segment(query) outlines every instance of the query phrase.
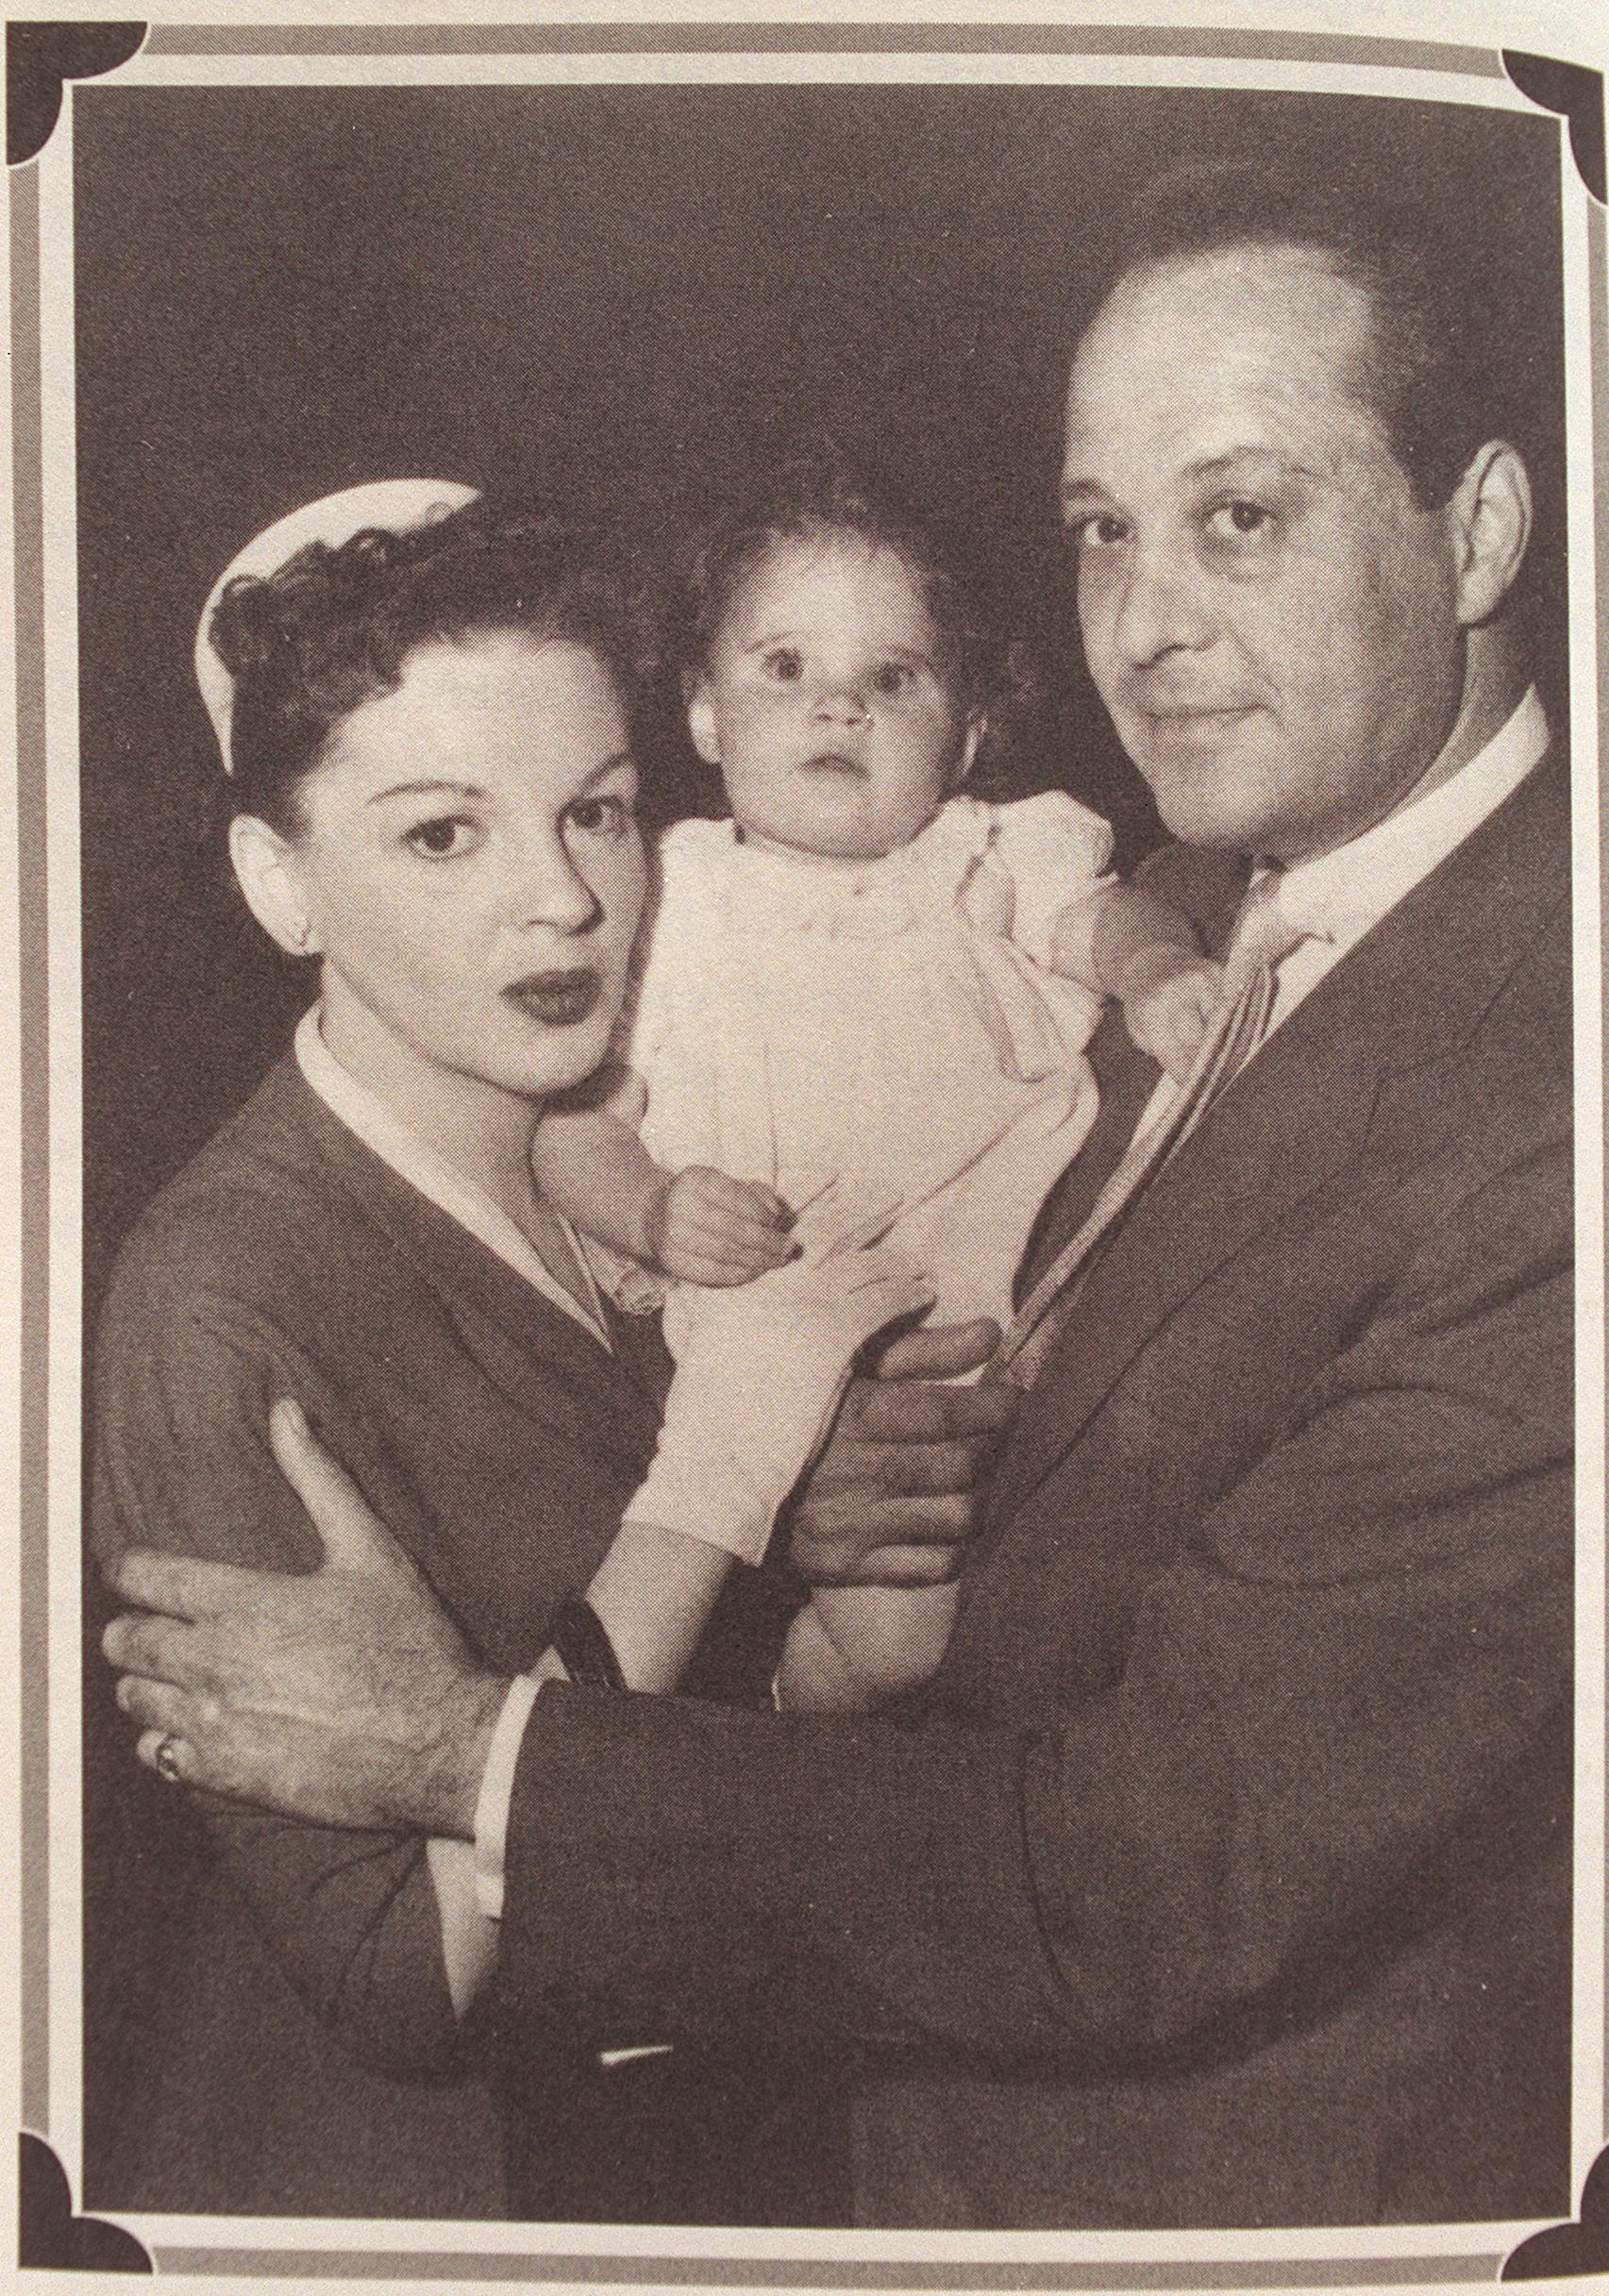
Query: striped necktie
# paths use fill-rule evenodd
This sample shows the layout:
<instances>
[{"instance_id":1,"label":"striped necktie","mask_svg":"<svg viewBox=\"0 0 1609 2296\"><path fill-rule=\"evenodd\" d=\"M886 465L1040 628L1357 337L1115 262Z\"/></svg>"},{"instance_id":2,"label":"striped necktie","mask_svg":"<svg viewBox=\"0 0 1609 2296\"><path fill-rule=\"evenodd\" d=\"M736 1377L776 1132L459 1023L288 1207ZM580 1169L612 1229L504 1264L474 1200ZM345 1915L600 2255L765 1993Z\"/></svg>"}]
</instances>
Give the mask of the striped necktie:
<instances>
[{"instance_id":1,"label":"striped necktie","mask_svg":"<svg viewBox=\"0 0 1609 2296\"><path fill-rule=\"evenodd\" d=\"M1139 1130L1105 1183L1084 1221L1034 1283L1001 1339L986 1376L1001 1376L1024 1390L1032 1386L1076 1305L1082 1281L1139 1194L1262 1043L1268 1030L1279 965L1311 934L1307 928L1293 924L1280 909L1282 874L1270 868L1251 886L1239 913L1227 962L1222 999L1188 1075Z\"/></svg>"}]
</instances>

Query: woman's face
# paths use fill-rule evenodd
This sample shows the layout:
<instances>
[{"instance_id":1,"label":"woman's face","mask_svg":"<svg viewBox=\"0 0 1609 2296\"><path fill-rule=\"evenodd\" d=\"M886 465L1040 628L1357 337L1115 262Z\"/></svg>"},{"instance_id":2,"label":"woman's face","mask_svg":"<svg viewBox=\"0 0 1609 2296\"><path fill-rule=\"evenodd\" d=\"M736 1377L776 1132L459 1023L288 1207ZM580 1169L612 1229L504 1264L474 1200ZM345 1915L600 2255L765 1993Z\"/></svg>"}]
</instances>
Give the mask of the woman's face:
<instances>
[{"instance_id":1,"label":"woman's face","mask_svg":"<svg viewBox=\"0 0 1609 2296\"><path fill-rule=\"evenodd\" d=\"M582 645L504 631L423 645L407 661L398 688L363 704L340 725L300 793L301 833L284 849L285 897L295 898L323 964L324 1033L337 1058L408 1114L448 1081L537 1099L583 1080L601 1061L617 1014L645 888L645 857L635 816L636 779L621 699L611 673Z\"/></svg>"}]
</instances>

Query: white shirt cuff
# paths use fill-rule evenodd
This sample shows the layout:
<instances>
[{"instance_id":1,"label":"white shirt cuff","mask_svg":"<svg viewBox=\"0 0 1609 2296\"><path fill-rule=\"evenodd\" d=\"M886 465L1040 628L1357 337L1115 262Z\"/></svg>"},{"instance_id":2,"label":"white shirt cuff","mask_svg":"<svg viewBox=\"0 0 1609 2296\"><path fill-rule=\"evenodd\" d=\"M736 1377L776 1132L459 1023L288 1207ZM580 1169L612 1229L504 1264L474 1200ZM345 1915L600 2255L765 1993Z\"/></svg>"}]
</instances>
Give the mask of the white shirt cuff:
<instances>
[{"instance_id":1,"label":"white shirt cuff","mask_svg":"<svg viewBox=\"0 0 1609 2296\"><path fill-rule=\"evenodd\" d=\"M490 1920L500 1920L503 1909L507 1833L516 1770L524 1735L541 1682L534 1674L517 1676L511 1685L494 1731L476 1808L474 1848L476 1899L481 1914Z\"/></svg>"},{"instance_id":2,"label":"white shirt cuff","mask_svg":"<svg viewBox=\"0 0 1609 2296\"><path fill-rule=\"evenodd\" d=\"M458 1839L430 1838L427 1844L427 1862L438 1905L444 1972L455 2012L461 2019L480 1991L495 1961L499 1933L496 1923L487 1919L479 1906L472 1845Z\"/></svg>"}]
</instances>

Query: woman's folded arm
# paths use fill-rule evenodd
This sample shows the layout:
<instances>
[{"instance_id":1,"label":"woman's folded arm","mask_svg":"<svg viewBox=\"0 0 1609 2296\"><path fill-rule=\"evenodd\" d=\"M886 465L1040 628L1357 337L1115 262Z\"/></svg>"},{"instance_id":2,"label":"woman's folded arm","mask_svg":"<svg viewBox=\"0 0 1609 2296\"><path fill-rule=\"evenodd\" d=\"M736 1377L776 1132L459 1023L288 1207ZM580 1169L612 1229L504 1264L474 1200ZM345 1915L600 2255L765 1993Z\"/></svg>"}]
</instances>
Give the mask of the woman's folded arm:
<instances>
[{"instance_id":1,"label":"woman's folded arm","mask_svg":"<svg viewBox=\"0 0 1609 2296\"><path fill-rule=\"evenodd\" d=\"M120 1284L104 1317L97 1362L92 1536L101 1567L132 1545L293 1571L315 1567L320 1547L268 1450L268 1408L277 1394L294 1391L332 1433L343 1426L343 1402L320 1369L288 1340L228 1297L162 1282L148 1264L140 1282ZM226 1873L297 1993L364 2063L411 2074L450 2068L461 2050L460 2025L444 1954L444 1904L427 1844L418 1836L320 1828L197 1794L193 1805ZM474 1925L457 1884L449 1887L461 1999L468 2002Z\"/></svg>"}]
</instances>

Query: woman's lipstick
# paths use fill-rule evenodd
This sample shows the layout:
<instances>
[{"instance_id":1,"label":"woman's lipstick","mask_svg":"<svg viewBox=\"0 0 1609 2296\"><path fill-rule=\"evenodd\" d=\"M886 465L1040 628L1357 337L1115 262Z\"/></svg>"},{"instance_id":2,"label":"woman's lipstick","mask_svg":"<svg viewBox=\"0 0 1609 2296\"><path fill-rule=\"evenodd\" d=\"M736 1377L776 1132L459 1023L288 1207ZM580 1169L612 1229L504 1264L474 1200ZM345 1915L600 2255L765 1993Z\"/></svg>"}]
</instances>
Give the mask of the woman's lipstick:
<instances>
[{"instance_id":1,"label":"woman's lipstick","mask_svg":"<svg viewBox=\"0 0 1609 2296\"><path fill-rule=\"evenodd\" d=\"M561 1028L577 1026L591 1016L603 991L602 975L591 967L547 971L507 984L501 994L527 1014L545 1026Z\"/></svg>"}]
</instances>

